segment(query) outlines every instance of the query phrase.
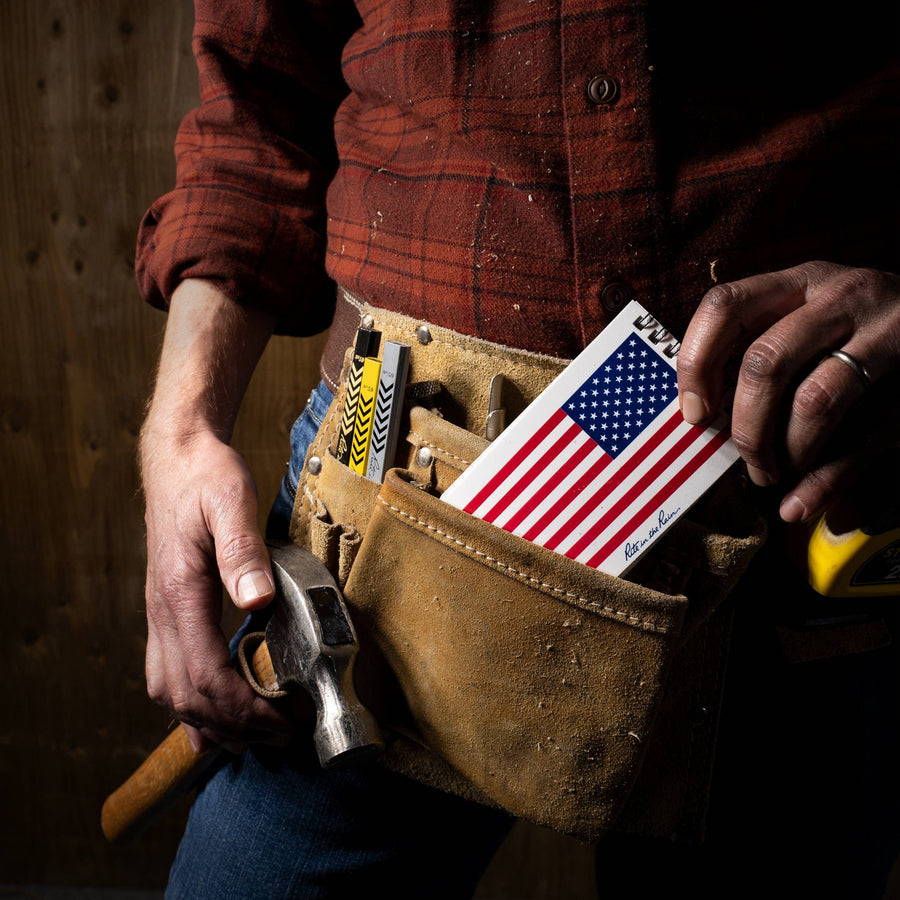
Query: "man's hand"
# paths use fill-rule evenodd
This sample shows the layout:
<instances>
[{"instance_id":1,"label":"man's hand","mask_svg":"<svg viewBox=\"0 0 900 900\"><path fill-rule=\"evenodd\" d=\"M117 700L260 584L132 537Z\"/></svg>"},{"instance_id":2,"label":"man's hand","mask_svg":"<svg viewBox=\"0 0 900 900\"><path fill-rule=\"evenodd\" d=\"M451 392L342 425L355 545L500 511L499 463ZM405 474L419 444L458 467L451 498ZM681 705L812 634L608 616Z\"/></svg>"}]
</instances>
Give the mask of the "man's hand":
<instances>
[{"instance_id":1,"label":"man's hand","mask_svg":"<svg viewBox=\"0 0 900 900\"><path fill-rule=\"evenodd\" d=\"M715 287L706 294L691 321L677 358L681 407L686 420L702 425L721 407L726 391L724 373L729 360L743 353L733 399L732 434L753 482L764 487L778 483L785 489L780 512L785 521L807 520L825 510L838 493L897 436L900 398L900 278L891 274L815 261L787 270L761 275ZM871 379L871 388L849 364L828 354L841 349L864 366Z\"/></svg>"},{"instance_id":2,"label":"man's hand","mask_svg":"<svg viewBox=\"0 0 900 900\"><path fill-rule=\"evenodd\" d=\"M232 667L226 639L220 628L223 585L237 606L248 611L264 607L275 594L268 555L258 529L256 487L243 459L227 445L247 382L272 330L272 319L262 312L240 308L210 284L187 280L177 289L172 300L155 392L141 438L140 459L146 506L148 565L146 592L148 631L146 670L149 695L183 722L195 750L202 751L208 739L239 753L250 741L284 743L290 724L270 703L256 696Z\"/></svg>"}]
</instances>

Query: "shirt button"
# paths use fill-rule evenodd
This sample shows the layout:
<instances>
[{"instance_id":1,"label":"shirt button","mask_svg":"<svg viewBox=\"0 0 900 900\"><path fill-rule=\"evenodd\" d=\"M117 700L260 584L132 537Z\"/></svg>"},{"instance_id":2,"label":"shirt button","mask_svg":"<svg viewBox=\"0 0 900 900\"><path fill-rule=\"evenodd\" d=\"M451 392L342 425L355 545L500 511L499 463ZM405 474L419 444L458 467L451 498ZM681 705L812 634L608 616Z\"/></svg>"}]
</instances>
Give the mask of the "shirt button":
<instances>
[{"instance_id":1,"label":"shirt button","mask_svg":"<svg viewBox=\"0 0 900 900\"><path fill-rule=\"evenodd\" d=\"M598 105L608 105L613 103L618 99L620 87L618 81L611 76L603 74L592 77L587 85L587 95L591 102Z\"/></svg>"},{"instance_id":2,"label":"shirt button","mask_svg":"<svg viewBox=\"0 0 900 900\"><path fill-rule=\"evenodd\" d=\"M603 308L607 313L614 314L618 313L632 298L632 291L625 283L614 281L605 285L601 291L600 298L601 304Z\"/></svg>"}]
</instances>

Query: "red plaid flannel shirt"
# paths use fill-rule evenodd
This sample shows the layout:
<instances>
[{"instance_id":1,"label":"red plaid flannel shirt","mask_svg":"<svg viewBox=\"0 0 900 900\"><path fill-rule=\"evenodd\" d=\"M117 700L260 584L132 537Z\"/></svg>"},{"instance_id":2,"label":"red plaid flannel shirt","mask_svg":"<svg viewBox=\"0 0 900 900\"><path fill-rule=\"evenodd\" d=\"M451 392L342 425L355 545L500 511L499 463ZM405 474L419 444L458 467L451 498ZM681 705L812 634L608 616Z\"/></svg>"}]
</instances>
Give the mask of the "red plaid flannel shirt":
<instances>
[{"instance_id":1,"label":"red plaid flannel shirt","mask_svg":"<svg viewBox=\"0 0 900 900\"><path fill-rule=\"evenodd\" d=\"M185 119L177 136L177 185L151 207L141 227L136 265L142 294L162 307L181 278L195 276L216 280L233 298L277 311L282 332L311 333L327 325L333 304L332 278L373 303L494 341L567 357L575 355L630 297L638 298L674 330L682 330L705 289L719 282L818 258L897 271L898 149L897 13L892 4L861 0L847 16L825 16L819 3L607 2L599 0L359 0L272 1L197 0L195 39L202 105Z\"/></svg>"}]
</instances>

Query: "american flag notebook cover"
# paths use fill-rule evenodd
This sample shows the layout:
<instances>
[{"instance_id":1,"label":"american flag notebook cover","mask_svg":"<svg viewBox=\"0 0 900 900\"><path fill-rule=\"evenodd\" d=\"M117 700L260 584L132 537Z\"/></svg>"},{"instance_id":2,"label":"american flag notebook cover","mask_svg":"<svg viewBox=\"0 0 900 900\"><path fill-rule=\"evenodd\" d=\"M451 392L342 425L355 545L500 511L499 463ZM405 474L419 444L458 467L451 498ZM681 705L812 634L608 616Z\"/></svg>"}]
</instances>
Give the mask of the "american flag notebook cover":
<instances>
[{"instance_id":1,"label":"american flag notebook cover","mask_svg":"<svg viewBox=\"0 0 900 900\"><path fill-rule=\"evenodd\" d=\"M684 422L678 404L675 358L680 344L638 303L633 300L467 469L441 497L451 505L535 543L612 575L622 575L738 458L726 419L704 428Z\"/></svg>"}]
</instances>

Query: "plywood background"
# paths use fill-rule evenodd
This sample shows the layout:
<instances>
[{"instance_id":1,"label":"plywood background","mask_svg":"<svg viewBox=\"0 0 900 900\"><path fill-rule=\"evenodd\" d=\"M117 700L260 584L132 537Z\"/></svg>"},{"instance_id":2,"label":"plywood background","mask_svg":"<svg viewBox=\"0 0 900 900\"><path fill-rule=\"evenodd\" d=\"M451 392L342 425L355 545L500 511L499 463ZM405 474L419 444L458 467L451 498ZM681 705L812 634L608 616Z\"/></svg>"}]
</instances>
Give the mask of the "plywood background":
<instances>
[{"instance_id":1,"label":"plywood background","mask_svg":"<svg viewBox=\"0 0 900 900\"><path fill-rule=\"evenodd\" d=\"M98 830L102 799L141 761L167 729L168 717L146 699L143 678L143 525L133 453L165 318L138 300L131 271L137 222L152 199L169 188L173 178L172 142L179 119L196 100L196 76L190 52L191 4L185 0L5 0L0 36L0 417L0 589L2 596L0 723L0 884L24 883L154 888L162 885L178 837L182 813L167 818L130 849L110 849ZM315 377L319 340L278 340L270 347L252 384L234 439L257 476L263 510L273 495L283 471L288 428ZM479 891L485 897L591 897L590 855L577 845L523 827L504 850Z\"/></svg>"},{"instance_id":2,"label":"plywood background","mask_svg":"<svg viewBox=\"0 0 900 900\"><path fill-rule=\"evenodd\" d=\"M151 4L98 0L15 2L3 4L0 184L0 237L3 294L0 300L0 419L3 628L0 633L4 686L0 699L3 834L0 838L0 881L158 885L168 865L177 828L163 828L126 853L105 848L98 831L98 806L115 781L136 765L168 726L167 717L147 701L143 685L142 516L133 453L165 317L138 300L132 271L135 228L148 203L173 182L173 129L196 97L196 77L190 52L191 4L174 0ZM286 430L315 373L315 348L311 342L279 342L270 349L236 437L259 476L261 497L270 501L283 468Z\"/></svg>"}]
</instances>

